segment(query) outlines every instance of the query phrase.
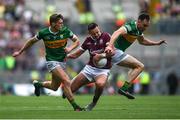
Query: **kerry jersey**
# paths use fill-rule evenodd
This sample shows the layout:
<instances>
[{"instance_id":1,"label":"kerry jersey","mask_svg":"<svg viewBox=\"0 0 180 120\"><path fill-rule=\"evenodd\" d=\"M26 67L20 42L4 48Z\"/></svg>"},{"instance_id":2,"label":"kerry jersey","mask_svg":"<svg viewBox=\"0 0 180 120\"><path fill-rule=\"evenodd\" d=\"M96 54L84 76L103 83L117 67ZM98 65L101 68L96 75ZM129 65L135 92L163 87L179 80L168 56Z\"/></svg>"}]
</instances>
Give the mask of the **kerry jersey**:
<instances>
[{"instance_id":1,"label":"kerry jersey","mask_svg":"<svg viewBox=\"0 0 180 120\"><path fill-rule=\"evenodd\" d=\"M56 61L63 62L65 57L66 57L66 54L64 48L66 47L68 38L72 38L73 36L73 32L66 27L64 26L63 28L58 31L59 32L54 33L50 30L50 26L49 28L45 28L41 30L37 33L37 39L42 40L43 40L45 46L46 52L46 60L49 61Z\"/></svg>"},{"instance_id":2,"label":"kerry jersey","mask_svg":"<svg viewBox=\"0 0 180 120\"><path fill-rule=\"evenodd\" d=\"M141 31L139 30L138 29L136 23L136 21L132 20L128 22L123 26L126 30L127 32L127 34L118 36L117 40L115 41L114 45L116 48L121 50L124 51L135 41L138 37L143 35Z\"/></svg>"}]
</instances>

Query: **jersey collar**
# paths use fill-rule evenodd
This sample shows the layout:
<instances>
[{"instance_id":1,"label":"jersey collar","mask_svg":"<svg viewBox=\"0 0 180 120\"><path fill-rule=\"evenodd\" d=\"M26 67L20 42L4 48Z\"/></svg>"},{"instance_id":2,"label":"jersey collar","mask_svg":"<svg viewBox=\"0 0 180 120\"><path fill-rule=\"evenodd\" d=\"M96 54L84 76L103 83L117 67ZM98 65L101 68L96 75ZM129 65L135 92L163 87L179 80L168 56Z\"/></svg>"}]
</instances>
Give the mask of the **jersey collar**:
<instances>
[{"instance_id":1,"label":"jersey collar","mask_svg":"<svg viewBox=\"0 0 180 120\"><path fill-rule=\"evenodd\" d=\"M60 31L56 32L51 31L51 27L49 27L49 32L53 34L56 34Z\"/></svg>"}]
</instances>

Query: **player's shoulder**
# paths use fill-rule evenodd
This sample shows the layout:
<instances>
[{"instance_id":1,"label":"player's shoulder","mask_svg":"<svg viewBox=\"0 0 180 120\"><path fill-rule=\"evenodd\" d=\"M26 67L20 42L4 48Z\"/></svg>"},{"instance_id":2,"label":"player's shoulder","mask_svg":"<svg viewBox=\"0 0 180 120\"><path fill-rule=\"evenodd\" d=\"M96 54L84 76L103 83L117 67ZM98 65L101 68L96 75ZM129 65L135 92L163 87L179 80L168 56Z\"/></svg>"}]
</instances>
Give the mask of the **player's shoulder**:
<instances>
[{"instance_id":1,"label":"player's shoulder","mask_svg":"<svg viewBox=\"0 0 180 120\"><path fill-rule=\"evenodd\" d=\"M110 33L106 32L104 32L103 31L102 36L106 36L110 37L111 36Z\"/></svg>"},{"instance_id":2,"label":"player's shoulder","mask_svg":"<svg viewBox=\"0 0 180 120\"><path fill-rule=\"evenodd\" d=\"M101 39L108 40L110 40L111 35L107 32L103 32L101 36Z\"/></svg>"},{"instance_id":3,"label":"player's shoulder","mask_svg":"<svg viewBox=\"0 0 180 120\"><path fill-rule=\"evenodd\" d=\"M136 21L134 20L129 20L124 24L127 25L135 25Z\"/></svg>"},{"instance_id":4,"label":"player's shoulder","mask_svg":"<svg viewBox=\"0 0 180 120\"><path fill-rule=\"evenodd\" d=\"M66 26L65 25L59 30L62 31L66 31L64 32L69 31L71 30Z\"/></svg>"},{"instance_id":5,"label":"player's shoulder","mask_svg":"<svg viewBox=\"0 0 180 120\"><path fill-rule=\"evenodd\" d=\"M39 30L40 35L41 34L44 34L49 33L49 29L50 28L46 27Z\"/></svg>"},{"instance_id":6,"label":"player's shoulder","mask_svg":"<svg viewBox=\"0 0 180 120\"><path fill-rule=\"evenodd\" d=\"M89 35L85 37L85 41L88 42L93 40L93 38Z\"/></svg>"},{"instance_id":7,"label":"player's shoulder","mask_svg":"<svg viewBox=\"0 0 180 120\"><path fill-rule=\"evenodd\" d=\"M128 31L131 31L136 29L136 21L134 20L130 20L126 22L124 26Z\"/></svg>"}]
</instances>

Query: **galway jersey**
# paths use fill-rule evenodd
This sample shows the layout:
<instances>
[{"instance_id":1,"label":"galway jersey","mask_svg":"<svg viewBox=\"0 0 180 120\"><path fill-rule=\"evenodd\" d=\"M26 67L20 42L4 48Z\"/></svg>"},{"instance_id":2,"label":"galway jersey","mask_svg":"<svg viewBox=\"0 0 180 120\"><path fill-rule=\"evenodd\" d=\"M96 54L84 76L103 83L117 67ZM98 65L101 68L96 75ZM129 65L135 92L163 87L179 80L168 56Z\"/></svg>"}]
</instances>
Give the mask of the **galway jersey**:
<instances>
[{"instance_id":1,"label":"galway jersey","mask_svg":"<svg viewBox=\"0 0 180 120\"><path fill-rule=\"evenodd\" d=\"M100 39L94 39L91 37L90 36L86 38L82 45L81 44L81 49L84 51L88 50L89 52L90 58L88 64L89 65L93 67L97 67L94 64L93 59L93 55L94 57L95 53L99 53L97 54L103 53L107 45L107 44L110 40L110 35L108 33L104 32L103 32L99 38ZM107 64L101 69L110 69L112 65L111 64L111 58L107 58L108 63L107 61Z\"/></svg>"},{"instance_id":2,"label":"galway jersey","mask_svg":"<svg viewBox=\"0 0 180 120\"><path fill-rule=\"evenodd\" d=\"M46 52L46 60L49 61L56 61L63 62L65 57L66 57L66 54L64 48L66 47L68 38L72 38L73 36L73 32L66 27L64 26L63 28L58 31L59 32L54 33L50 30L50 26L49 28L45 28L39 31L36 36L38 40L43 40L45 46Z\"/></svg>"},{"instance_id":3,"label":"galway jersey","mask_svg":"<svg viewBox=\"0 0 180 120\"><path fill-rule=\"evenodd\" d=\"M121 50L124 51L140 36L144 35L143 34L140 30L138 30L136 23L136 21L132 20L128 22L123 26L126 30L127 32L127 34L118 36L117 40L115 41L114 45L116 48Z\"/></svg>"}]
</instances>

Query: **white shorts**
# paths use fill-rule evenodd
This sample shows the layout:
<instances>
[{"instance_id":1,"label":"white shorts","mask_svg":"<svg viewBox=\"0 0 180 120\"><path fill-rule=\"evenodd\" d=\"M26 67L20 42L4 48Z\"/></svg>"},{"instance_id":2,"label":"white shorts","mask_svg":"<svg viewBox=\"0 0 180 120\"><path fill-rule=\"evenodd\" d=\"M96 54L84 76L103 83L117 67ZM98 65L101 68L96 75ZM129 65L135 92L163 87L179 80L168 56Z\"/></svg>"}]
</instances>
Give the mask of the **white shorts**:
<instances>
[{"instance_id":1,"label":"white shorts","mask_svg":"<svg viewBox=\"0 0 180 120\"><path fill-rule=\"evenodd\" d=\"M118 64L119 63L128 57L128 54L126 54L121 50L117 49L115 50L115 54L116 55L112 56L112 64Z\"/></svg>"},{"instance_id":2,"label":"white shorts","mask_svg":"<svg viewBox=\"0 0 180 120\"><path fill-rule=\"evenodd\" d=\"M82 71L79 73L82 73L90 82L94 82L95 81L95 77L96 77L103 74L107 76L109 76L110 70L111 69L100 69L95 67L89 66L91 65L86 65Z\"/></svg>"},{"instance_id":3,"label":"white shorts","mask_svg":"<svg viewBox=\"0 0 180 120\"><path fill-rule=\"evenodd\" d=\"M50 72L56 68L57 67L61 67L64 71L66 68L66 63L65 62L51 61L47 61L46 64L48 71Z\"/></svg>"}]
</instances>

